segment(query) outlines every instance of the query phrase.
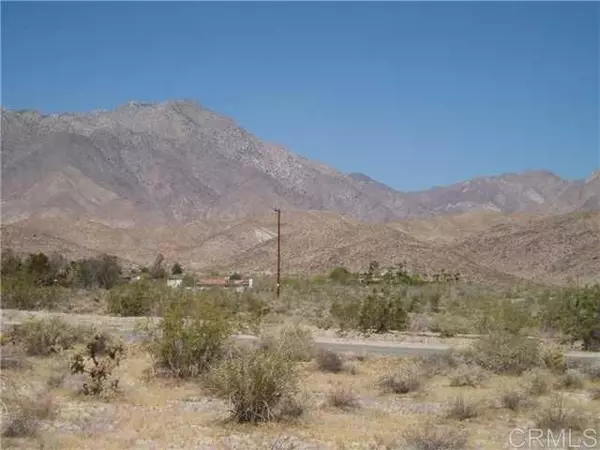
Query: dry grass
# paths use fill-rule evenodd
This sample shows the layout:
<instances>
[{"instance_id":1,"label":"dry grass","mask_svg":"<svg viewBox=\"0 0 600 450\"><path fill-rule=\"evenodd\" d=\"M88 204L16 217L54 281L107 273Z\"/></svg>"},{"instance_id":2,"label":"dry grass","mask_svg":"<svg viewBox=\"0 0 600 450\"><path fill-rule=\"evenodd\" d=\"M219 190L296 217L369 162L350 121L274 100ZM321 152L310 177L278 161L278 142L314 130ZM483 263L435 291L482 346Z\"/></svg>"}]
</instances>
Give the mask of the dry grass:
<instances>
[{"instance_id":1,"label":"dry grass","mask_svg":"<svg viewBox=\"0 0 600 450\"><path fill-rule=\"evenodd\" d=\"M379 382L380 387L386 391L398 394L405 394L417 391L421 389L425 373L420 365L416 363L406 363L408 364L403 364L393 372L386 375Z\"/></svg>"},{"instance_id":2,"label":"dry grass","mask_svg":"<svg viewBox=\"0 0 600 450\"><path fill-rule=\"evenodd\" d=\"M3 396L3 401L6 407L7 418L2 420L2 436L8 438L36 437L38 433L41 421L53 418L56 413L56 406L53 398L48 392L44 392L27 395L19 392L13 392L7 396Z\"/></svg>"},{"instance_id":3,"label":"dry grass","mask_svg":"<svg viewBox=\"0 0 600 450\"><path fill-rule=\"evenodd\" d=\"M503 407L510 410L515 411L519 411L534 404L528 393L522 389L506 389L500 396L500 402Z\"/></svg>"},{"instance_id":4,"label":"dry grass","mask_svg":"<svg viewBox=\"0 0 600 450\"><path fill-rule=\"evenodd\" d=\"M327 394L327 405L346 411L354 410L360 408L360 403L358 395L351 388L345 387L337 387Z\"/></svg>"},{"instance_id":5,"label":"dry grass","mask_svg":"<svg viewBox=\"0 0 600 450\"><path fill-rule=\"evenodd\" d=\"M553 378L551 374L544 370L540 369L535 369L525 374L524 381L526 382L527 386L528 393L534 396L540 396L548 394L552 390L553 382Z\"/></svg>"},{"instance_id":6,"label":"dry grass","mask_svg":"<svg viewBox=\"0 0 600 450\"><path fill-rule=\"evenodd\" d=\"M455 426L447 426L436 424L432 422L414 428L409 430L404 433L404 439L410 450L461 450L466 448L467 442L467 435L464 429L460 429Z\"/></svg>"},{"instance_id":7,"label":"dry grass","mask_svg":"<svg viewBox=\"0 0 600 450\"><path fill-rule=\"evenodd\" d=\"M558 394L553 396L547 405L539 410L536 416L536 427L543 430L564 430L569 429L575 431L579 431L584 430L589 423L589 419L582 411L572 408L568 408L563 395Z\"/></svg>"},{"instance_id":8,"label":"dry grass","mask_svg":"<svg viewBox=\"0 0 600 450\"><path fill-rule=\"evenodd\" d=\"M577 370L573 369L569 369L557 380L557 387L559 388L573 390L582 390L585 386L585 377L582 373Z\"/></svg>"},{"instance_id":9,"label":"dry grass","mask_svg":"<svg viewBox=\"0 0 600 450\"><path fill-rule=\"evenodd\" d=\"M457 387L462 387L466 386L471 387L480 387L489 377L485 370L478 366L463 364L454 370L450 377L450 386Z\"/></svg>"},{"instance_id":10,"label":"dry grass","mask_svg":"<svg viewBox=\"0 0 600 450\"><path fill-rule=\"evenodd\" d=\"M463 395L459 395L452 401L450 403L447 410L446 415L447 418L453 419L461 421L473 418L479 416L481 412L481 403L467 400L466 401Z\"/></svg>"}]
</instances>

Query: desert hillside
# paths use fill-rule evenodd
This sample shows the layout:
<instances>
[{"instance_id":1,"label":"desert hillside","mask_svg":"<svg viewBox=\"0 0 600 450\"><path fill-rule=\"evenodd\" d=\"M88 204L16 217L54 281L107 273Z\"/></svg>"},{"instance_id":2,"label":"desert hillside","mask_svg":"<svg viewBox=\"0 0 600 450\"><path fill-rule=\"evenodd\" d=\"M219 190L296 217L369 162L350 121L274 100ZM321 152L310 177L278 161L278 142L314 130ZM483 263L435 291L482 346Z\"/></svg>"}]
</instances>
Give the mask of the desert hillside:
<instances>
[{"instance_id":1,"label":"desert hillside","mask_svg":"<svg viewBox=\"0 0 600 450\"><path fill-rule=\"evenodd\" d=\"M589 212L542 218L535 220L524 226L515 227L508 224L499 224L477 235L468 238L461 242L448 246L447 249L464 255L480 264L504 272L536 280L559 284L570 280L583 282L600 282L600 212Z\"/></svg>"}]
</instances>

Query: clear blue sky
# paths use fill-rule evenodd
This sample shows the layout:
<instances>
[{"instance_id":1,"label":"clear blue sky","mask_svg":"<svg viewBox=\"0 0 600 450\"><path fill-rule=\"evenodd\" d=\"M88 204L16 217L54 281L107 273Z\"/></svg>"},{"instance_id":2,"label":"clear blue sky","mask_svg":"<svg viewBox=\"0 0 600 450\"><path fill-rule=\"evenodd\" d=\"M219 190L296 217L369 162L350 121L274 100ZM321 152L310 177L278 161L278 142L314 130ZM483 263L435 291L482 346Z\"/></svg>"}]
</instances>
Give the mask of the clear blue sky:
<instances>
[{"instance_id":1,"label":"clear blue sky","mask_svg":"<svg viewBox=\"0 0 600 450\"><path fill-rule=\"evenodd\" d=\"M185 97L231 117L260 138L279 143L306 157L319 160L346 172L363 172L400 190L413 190L460 181L475 176L544 168L567 178L584 178L599 166L599 34L600 4L596 2L442 2L320 3L314 2L214 3L122 2L2 3L2 106L11 109L37 109L48 112L113 108L129 100L156 101Z\"/></svg>"}]
</instances>

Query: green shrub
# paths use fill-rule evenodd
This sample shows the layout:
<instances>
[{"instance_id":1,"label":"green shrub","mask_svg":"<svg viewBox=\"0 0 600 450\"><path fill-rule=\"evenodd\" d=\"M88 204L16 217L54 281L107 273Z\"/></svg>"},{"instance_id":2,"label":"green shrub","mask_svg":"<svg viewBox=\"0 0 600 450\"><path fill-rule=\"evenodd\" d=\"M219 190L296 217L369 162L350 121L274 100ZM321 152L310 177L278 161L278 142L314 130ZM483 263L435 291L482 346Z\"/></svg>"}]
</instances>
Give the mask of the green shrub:
<instances>
[{"instance_id":1,"label":"green shrub","mask_svg":"<svg viewBox=\"0 0 600 450\"><path fill-rule=\"evenodd\" d=\"M547 326L555 327L570 336L572 340L581 340L585 350L596 351L600 350L600 284L580 288L576 287L567 288L548 301L545 310L545 321Z\"/></svg>"},{"instance_id":2,"label":"green shrub","mask_svg":"<svg viewBox=\"0 0 600 450\"><path fill-rule=\"evenodd\" d=\"M390 331L401 331L407 329L409 322L409 317L404 305L404 300L402 296L398 295L392 295L385 290L367 295L363 300L355 299L350 299L343 302L337 301L333 303L330 310L331 314L336 320L341 331L353 330L357 330L366 335L373 333L384 333Z\"/></svg>"},{"instance_id":3,"label":"green shrub","mask_svg":"<svg viewBox=\"0 0 600 450\"><path fill-rule=\"evenodd\" d=\"M66 296L66 291L58 286L42 286L36 285L32 278L26 275L2 277L1 287L2 299L2 307L6 309L35 310L44 309L51 310L56 308L63 300Z\"/></svg>"},{"instance_id":4,"label":"green shrub","mask_svg":"<svg viewBox=\"0 0 600 450\"><path fill-rule=\"evenodd\" d=\"M354 275L344 267L336 267L330 271L329 275L329 279L333 281L341 284L345 284L350 281L355 279Z\"/></svg>"},{"instance_id":5,"label":"green shrub","mask_svg":"<svg viewBox=\"0 0 600 450\"><path fill-rule=\"evenodd\" d=\"M129 284L120 286L112 290L108 296L108 310L110 314L121 316L145 316L150 315L155 312L161 300L162 295L167 297L168 293L159 289L156 285L149 281L141 280Z\"/></svg>"},{"instance_id":6,"label":"green shrub","mask_svg":"<svg viewBox=\"0 0 600 450\"><path fill-rule=\"evenodd\" d=\"M59 317L44 319L30 319L13 328L11 335L12 340L17 344L22 345L28 355L35 356L46 356L54 353L58 353L71 348L77 344L82 342L94 332L91 329L80 326L73 326Z\"/></svg>"},{"instance_id":7,"label":"green shrub","mask_svg":"<svg viewBox=\"0 0 600 450\"><path fill-rule=\"evenodd\" d=\"M293 361L310 361L315 355L316 350L315 343L310 330L301 328L299 325L294 326L288 326L284 328L275 336L268 336L262 343L263 347L277 350Z\"/></svg>"},{"instance_id":8,"label":"green shrub","mask_svg":"<svg viewBox=\"0 0 600 450\"><path fill-rule=\"evenodd\" d=\"M497 331L478 339L473 346L472 356L477 364L486 369L498 374L510 374L519 375L528 370L542 365L540 353L540 345L539 341L516 334L501 331Z\"/></svg>"},{"instance_id":9,"label":"green shrub","mask_svg":"<svg viewBox=\"0 0 600 450\"><path fill-rule=\"evenodd\" d=\"M282 400L288 397L297 390L298 376L294 363L279 352L262 349L255 349L237 357L224 359L209 375L206 385L211 388L216 395L228 399L231 403L232 418L236 421L253 423L270 421L276 419L276 412Z\"/></svg>"},{"instance_id":10,"label":"green shrub","mask_svg":"<svg viewBox=\"0 0 600 450\"><path fill-rule=\"evenodd\" d=\"M226 344L233 330L228 314L221 309L211 304L204 303L195 305L191 311L191 316L187 321L185 312L189 309L184 304L175 301L167 305L162 320L156 328L150 330L150 336L148 342L148 348L158 368L167 370L169 374L181 378L192 377L206 372L210 366L223 356Z\"/></svg>"}]
</instances>

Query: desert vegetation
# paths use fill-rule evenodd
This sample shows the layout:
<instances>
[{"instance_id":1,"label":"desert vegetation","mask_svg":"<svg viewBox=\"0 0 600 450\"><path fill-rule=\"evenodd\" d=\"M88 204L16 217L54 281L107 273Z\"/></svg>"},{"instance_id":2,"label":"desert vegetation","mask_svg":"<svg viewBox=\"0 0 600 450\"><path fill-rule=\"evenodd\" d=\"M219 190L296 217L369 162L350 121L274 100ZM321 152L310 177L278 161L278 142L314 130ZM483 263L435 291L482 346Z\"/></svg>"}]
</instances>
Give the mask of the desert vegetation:
<instances>
[{"instance_id":1,"label":"desert vegetation","mask_svg":"<svg viewBox=\"0 0 600 450\"><path fill-rule=\"evenodd\" d=\"M579 440L587 429L598 429L600 373L595 365L573 367L563 358L564 350L578 343L582 349L594 348L600 290L595 286L544 291L502 292L465 284L458 277L434 278L409 274L401 268L382 272L374 263L357 275L340 267L321 277L284 279L281 299L276 300L269 280L259 278L253 291L241 293L218 289L199 291L167 287L162 277L147 276L132 282L112 257L103 257L93 262L62 263L59 270L52 265L61 258L31 255L23 259L11 253L3 256L2 308L70 312L72 296L93 291L95 318L112 318L113 323L134 323L129 329L68 321L69 315L47 317L43 314L2 329L3 441L17 448L131 448L144 440L157 447L172 445L259 448L287 442L290 448L406 448L495 449L505 445L513 427L570 428ZM353 356L317 346L313 337L320 334L331 339L403 339L411 333L463 341L455 350L425 357ZM75 267L98 268L91 284L80 282ZM199 445L186 429L200 429L205 441ZM236 340L238 333L253 333L255 340ZM88 415L86 420L71 414L73 408ZM581 318L581 327L575 327L572 316ZM50 302L41 294L56 292ZM240 443L231 445L231 436L238 436ZM460 338L463 332L480 335ZM67 277L61 270L75 271Z\"/></svg>"}]
</instances>

